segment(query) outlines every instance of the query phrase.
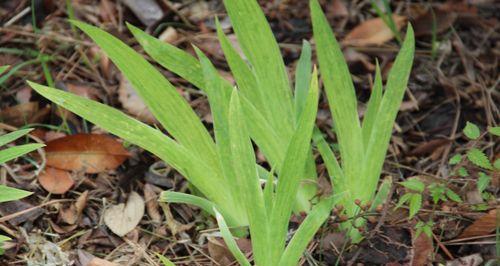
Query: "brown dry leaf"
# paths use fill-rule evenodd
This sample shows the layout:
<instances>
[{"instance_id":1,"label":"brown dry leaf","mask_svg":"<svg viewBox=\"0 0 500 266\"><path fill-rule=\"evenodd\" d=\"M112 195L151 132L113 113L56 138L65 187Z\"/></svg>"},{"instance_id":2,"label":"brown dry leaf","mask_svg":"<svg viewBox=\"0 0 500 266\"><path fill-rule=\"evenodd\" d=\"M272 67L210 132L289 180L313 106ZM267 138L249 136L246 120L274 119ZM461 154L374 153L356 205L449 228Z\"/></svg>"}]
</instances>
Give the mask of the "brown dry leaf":
<instances>
[{"instance_id":1,"label":"brown dry leaf","mask_svg":"<svg viewBox=\"0 0 500 266\"><path fill-rule=\"evenodd\" d=\"M86 266L118 266L118 264L102 259L96 257L92 259Z\"/></svg>"},{"instance_id":2,"label":"brown dry leaf","mask_svg":"<svg viewBox=\"0 0 500 266\"><path fill-rule=\"evenodd\" d=\"M348 10L345 5L345 3L341 0L333 0L332 4L330 5L328 5L328 9L329 13L331 13L333 17L347 17L349 14Z\"/></svg>"},{"instance_id":3,"label":"brown dry leaf","mask_svg":"<svg viewBox=\"0 0 500 266\"><path fill-rule=\"evenodd\" d=\"M497 209L489 211L489 212L478 219L471 225L464 230L457 238L459 239L471 237L487 235L494 231L500 223L500 218L497 214Z\"/></svg>"},{"instance_id":4,"label":"brown dry leaf","mask_svg":"<svg viewBox=\"0 0 500 266\"><path fill-rule=\"evenodd\" d=\"M235 260L235 259L222 238L214 237L208 237L208 249L210 257L216 261L220 265L231 265ZM241 251L245 254L250 253L252 249L250 240L243 238L238 238L236 242Z\"/></svg>"},{"instance_id":5,"label":"brown dry leaf","mask_svg":"<svg viewBox=\"0 0 500 266\"><path fill-rule=\"evenodd\" d=\"M43 116L40 116L39 111L39 107L38 102L27 102L3 109L0 113L0 120L5 123L18 127L27 124L31 123L40 122L40 119L48 113L47 111ZM42 109L41 112L45 112L45 109Z\"/></svg>"},{"instance_id":6,"label":"brown dry leaf","mask_svg":"<svg viewBox=\"0 0 500 266\"><path fill-rule=\"evenodd\" d=\"M411 266L416 266L427 265L431 257L433 250L433 243L431 238L424 233L420 233L417 238L414 231L413 233L412 231L413 245L412 253L413 252L411 259Z\"/></svg>"},{"instance_id":7,"label":"brown dry leaf","mask_svg":"<svg viewBox=\"0 0 500 266\"><path fill-rule=\"evenodd\" d=\"M364 46L375 45L380 45L392 39L394 36L390 29L384 22L381 18L375 18L366 21L362 23L356 27L350 32L346 36L343 41L344 45ZM393 14L393 18L397 28L399 30L405 25L407 20L406 17Z\"/></svg>"},{"instance_id":8,"label":"brown dry leaf","mask_svg":"<svg viewBox=\"0 0 500 266\"><path fill-rule=\"evenodd\" d=\"M440 138L438 139L434 139L420 144L414 149L409 152L408 155L414 156L418 156L427 155L432 153L438 148L450 143L449 139L444 139Z\"/></svg>"},{"instance_id":9,"label":"brown dry leaf","mask_svg":"<svg viewBox=\"0 0 500 266\"><path fill-rule=\"evenodd\" d=\"M111 137L106 135L88 134L76 134L56 139L46 143L45 152L46 150L47 165L53 167L65 170L78 171L83 171L86 173L98 173L107 170L111 170L116 168L125 161L130 154L123 146L120 142Z\"/></svg>"},{"instance_id":10,"label":"brown dry leaf","mask_svg":"<svg viewBox=\"0 0 500 266\"><path fill-rule=\"evenodd\" d=\"M159 223L161 222L161 215L159 211L158 197L156 193L154 191L153 185L149 184L145 184L144 187L144 195L146 203L146 209L148 214L154 222Z\"/></svg>"},{"instance_id":11,"label":"brown dry leaf","mask_svg":"<svg viewBox=\"0 0 500 266\"><path fill-rule=\"evenodd\" d=\"M156 119L153 115L140 97L136 92L129 81L122 75L120 77L120 84L118 93L119 95L119 100L122 104L123 108L130 114L134 116L138 119L144 122L152 124L158 123Z\"/></svg>"},{"instance_id":12,"label":"brown dry leaf","mask_svg":"<svg viewBox=\"0 0 500 266\"><path fill-rule=\"evenodd\" d=\"M44 171L40 173L38 177L38 181L43 188L49 192L53 194L63 194L67 192L74 184L74 182L69 172L64 170L57 169L52 167L46 167Z\"/></svg>"},{"instance_id":13,"label":"brown dry leaf","mask_svg":"<svg viewBox=\"0 0 500 266\"><path fill-rule=\"evenodd\" d=\"M122 203L117 205L113 205L104 212L104 222L112 232L121 237L132 231L139 223L142 218L144 214L144 201L142 197L135 192L131 192L127 201L126 204Z\"/></svg>"},{"instance_id":14,"label":"brown dry leaf","mask_svg":"<svg viewBox=\"0 0 500 266\"><path fill-rule=\"evenodd\" d=\"M194 226L194 222L192 223L187 224L183 224L177 221L172 214L169 205L165 203L161 202L160 201L160 205L165 215L165 217L166 223L168 228L172 234L172 235L176 235L179 233L186 231L190 229Z\"/></svg>"},{"instance_id":15,"label":"brown dry leaf","mask_svg":"<svg viewBox=\"0 0 500 266\"><path fill-rule=\"evenodd\" d=\"M74 83L66 83L65 85L68 91L74 94L87 98L87 99L98 100L98 91L94 88L87 85L80 84Z\"/></svg>"},{"instance_id":16,"label":"brown dry leaf","mask_svg":"<svg viewBox=\"0 0 500 266\"><path fill-rule=\"evenodd\" d=\"M101 71L106 79L108 80L112 78L112 73L111 62L109 58L98 46L94 46L89 49L90 57L94 60L98 59L99 61L99 66Z\"/></svg>"},{"instance_id":17,"label":"brown dry leaf","mask_svg":"<svg viewBox=\"0 0 500 266\"><path fill-rule=\"evenodd\" d=\"M77 223L80 219L82 212L86 205L88 196L88 190L87 190L80 195L74 204L72 204L67 208L61 209L59 215L62 221L63 221L68 224L73 225Z\"/></svg>"},{"instance_id":18,"label":"brown dry leaf","mask_svg":"<svg viewBox=\"0 0 500 266\"><path fill-rule=\"evenodd\" d=\"M451 261L447 261L445 265L448 266L479 266L484 261L481 255L482 254L476 253L471 255L456 259Z\"/></svg>"},{"instance_id":19,"label":"brown dry leaf","mask_svg":"<svg viewBox=\"0 0 500 266\"><path fill-rule=\"evenodd\" d=\"M414 25L415 36L419 36L432 35L433 29L434 18L435 16L436 30L437 34L441 33L445 31L451 27L455 21L457 17L457 13L447 11L439 9L434 10L434 17L430 8L426 13L416 18L412 23L413 27Z\"/></svg>"}]
</instances>

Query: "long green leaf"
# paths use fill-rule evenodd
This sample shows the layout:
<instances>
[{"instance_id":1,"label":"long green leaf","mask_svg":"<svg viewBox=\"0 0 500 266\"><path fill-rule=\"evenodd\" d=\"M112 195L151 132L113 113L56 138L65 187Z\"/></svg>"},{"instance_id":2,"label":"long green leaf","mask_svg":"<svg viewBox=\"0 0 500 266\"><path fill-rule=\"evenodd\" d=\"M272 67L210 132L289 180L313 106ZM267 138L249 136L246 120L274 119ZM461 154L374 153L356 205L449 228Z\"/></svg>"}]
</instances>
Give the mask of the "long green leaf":
<instances>
[{"instance_id":1,"label":"long green leaf","mask_svg":"<svg viewBox=\"0 0 500 266\"><path fill-rule=\"evenodd\" d=\"M217 165L217 159L215 146L208 132L184 98L179 94L174 86L159 72L140 55L121 41L104 31L96 27L77 21L72 21L73 24L83 31L97 43L127 78L153 114L177 141L196 154L210 165Z\"/></svg>"},{"instance_id":2,"label":"long green leaf","mask_svg":"<svg viewBox=\"0 0 500 266\"><path fill-rule=\"evenodd\" d=\"M9 201L17 200L28 196L32 194L32 192L30 192L14 188L8 187L4 185L0 185L0 203L4 202Z\"/></svg>"},{"instance_id":3,"label":"long green leaf","mask_svg":"<svg viewBox=\"0 0 500 266\"><path fill-rule=\"evenodd\" d=\"M235 80L242 95L247 98L268 120L270 115L268 107L264 103L263 96L257 86L257 81L253 72L245 61L241 57L232 45L230 41L224 33L218 20L216 20L217 29L217 33L220 44Z\"/></svg>"},{"instance_id":4,"label":"long green leaf","mask_svg":"<svg viewBox=\"0 0 500 266\"><path fill-rule=\"evenodd\" d=\"M4 163L10 160L14 159L18 157L45 146L44 144L24 144L26 145L17 146L1 150L0 151L0 164Z\"/></svg>"},{"instance_id":5,"label":"long green leaf","mask_svg":"<svg viewBox=\"0 0 500 266\"><path fill-rule=\"evenodd\" d=\"M390 71L384 94L374 124L364 158L361 176L363 176L363 180L358 179L356 183L357 186L363 187L356 196L365 201L370 199L374 195L383 165L391 137L393 125L400 107L406 88L411 70L413 61L415 46L414 32L409 24L404 42Z\"/></svg>"},{"instance_id":6,"label":"long green leaf","mask_svg":"<svg viewBox=\"0 0 500 266\"><path fill-rule=\"evenodd\" d=\"M238 194L239 187L235 175L232 163L229 130L229 106L232 89L230 85L221 78L216 69L211 63L209 59L197 48L195 46L195 50L199 58L203 71L205 83L205 90L207 93L214 122L214 127L216 142L217 152L224 175L227 188L231 193L232 197L232 202L235 207L234 210L234 214L239 216L246 217L246 214L242 206L242 203L235 198Z\"/></svg>"},{"instance_id":7,"label":"long green leaf","mask_svg":"<svg viewBox=\"0 0 500 266\"><path fill-rule=\"evenodd\" d=\"M382 79L381 73L379 65L377 60L376 67L376 71L373 88L371 94L363 120L362 130L363 136L363 142L366 148L368 144L369 140L375 121L376 117L377 117L380 104L382 97L382 93L383 88Z\"/></svg>"},{"instance_id":8,"label":"long green leaf","mask_svg":"<svg viewBox=\"0 0 500 266\"><path fill-rule=\"evenodd\" d=\"M331 210L334 205L334 200L336 197L331 196L331 197L322 199L318 204L314 206L303 222L301 224L292 238L281 257L279 264L280 266L297 265L298 262L303 252L318 230L325 221L326 221L330 214Z\"/></svg>"},{"instance_id":9,"label":"long green leaf","mask_svg":"<svg viewBox=\"0 0 500 266\"><path fill-rule=\"evenodd\" d=\"M204 79L202 70L198 60L190 54L170 44L163 42L156 38L144 32L138 28L132 25L127 23L127 26L134 36L145 50L147 54L162 66L180 76L200 89L204 89Z\"/></svg>"},{"instance_id":10,"label":"long green leaf","mask_svg":"<svg viewBox=\"0 0 500 266\"><path fill-rule=\"evenodd\" d=\"M4 65L6 66L0 66L0 75L4 73L9 67L9 65Z\"/></svg>"},{"instance_id":11,"label":"long green leaf","mask_svg":"<svg viewBox=\"0 0 500 266\"><path fill-rule=\"evenodd\" d=\"M311 75L312 64L311 60L312 52L311 46L308 42L304 40L303 42L301 54L298 62L295 74L295 90L294 101L295 117L297 122L304 107L307 97L307 92L309 87Z\"/></svg>"},{"instance_id":12,"label":"long green leaf","mask_svg":"<svg viewBox=\"0 0 500 266\"><path fill-rule=\"evenodd\" d=\"M353 84L349 70L339 45L317 0L310 0L311 12L314 35L316 43L317 53L322 78L325 85L325 89L334 121L342 160L342 166L347 177L358 177L360 172L359 159L363 157L363 146L361 129L357 109L357 100ZM356 181L350 179L345 182L352 182Z\"/></svg>"},{"instance_id":13,"label":"long green leaf","mask_svg":"<svg viewBox=\"0 0 500 266\"><path fill-rule=\"evenodd\" d=\"M332 183L332 185L335 184L335 186L341 186L339 187L335 187L335 191L343 191L344 185L343 187L343 182L345 178L343 171L334 153L324 138L320 130L316 127L313 134L313 140L321 156L326 167Z\"/></svg>"},{"instance_id":14,"label":"long green leaf","mask_svg":"<svg viewBox=\"0 0 500 266\"><path fill-rule=\"evenodd\" d=\"M15 140L27 134L34 129L29 129L25 129L14 131L10 133L0 136L0 146L2 146Z\"/></svg>"},{"instance_id":15,"label":"long green leaf","mask_svg":"<svg viewBox=\"0 0 500 266\"><path fill-rule=\"evenodd\" d=\"M229 113L229 134L231 146L231 153L234 170L237 175L238 189L237 194L239 199L243 201L247 212L249 222L250 232L252 238L254 257L257 265L265 265L268 260L269 251L267 247L268 242L268 222L263 195L255 163L255 157L254 152L241 107L238 94L234 89L231 98Z\"/></svg>"},{"instance_id":16,"label":"long green leaf","mask_svg":"<svg viewBox=\"0 0 500 266\"><path fill-rule=\"evenodd\" d=\"M206 199L196 196L184 193L172 191L165 191L160 194L159 201L171 203L182 203L195 206L203 210L213 216L215 216L214 207L215 209L216 205Z\"/></svg>"},{"instance_id":17,"label":"long green leaf","mask_svg":"<svg viewBox=\"0 0 500 266\"><path fill-rule=\"evenodd\" d=\"M304 171L306 160L309 156L311 137L317 112L318 96L318 83L316 70L314 70L305 107L302 113L296 130L291 140L280 172L276 191L275 202L272 212L270 234L270 246L272 250L271 257L273 263L268 265L275 265L278 263L280 256L284 249L289 220L293 205L293 200L300 186L301 176Z\"/></svg>"},{"instance_id":18,"label":"long green leaf","mask_svg":"<svg viewBox=\"0 0 500 266\"><path fill-rule=\"evenodd\" d=\"M241 47L244 53L250 62L257 79L258 88L263 96L263 101L269 110L270 118L274 127L278 127L287 132L292 132L294 123L292 108L292 99L288 77L280 50L269 25L256 0L248 0L244 1L236 0L223 0L227 11Z\"/></svg>"}]
</instances>

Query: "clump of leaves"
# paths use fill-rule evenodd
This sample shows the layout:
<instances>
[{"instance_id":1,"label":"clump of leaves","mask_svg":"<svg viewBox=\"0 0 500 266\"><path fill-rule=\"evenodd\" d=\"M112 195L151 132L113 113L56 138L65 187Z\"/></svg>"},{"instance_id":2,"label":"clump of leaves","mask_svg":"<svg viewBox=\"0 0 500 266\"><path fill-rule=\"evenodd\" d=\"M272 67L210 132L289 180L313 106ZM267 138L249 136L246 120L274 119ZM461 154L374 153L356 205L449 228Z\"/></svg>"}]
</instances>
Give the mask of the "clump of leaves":
<instances>
[{"instance_id":1,"label":"clump of leaves","mask_svg":"<svg viewBox=\"0 0 500 266\"><path fill-rule=\"evenodd\" d=\"M0 150L0 165L10 160L14 159L44 146L43 144L25 144ZM9 201L17 200L28 196L32 194L31 192L9 187L4 185L0 185L0 203L4 202ZM16 131L0 136L0 146L3 146L18 139L27 134L32 130L30 129L26 129L22 130ZM0 235L0 256L3 252L2 246L4 241L10 240L10 238L4 235ZM0 75L2 70L5 70L6 68L0 67Z\"/></svg>"},{"instance_id":2,"label":"clump of leaves","mask_svg":"<svg viewBox=\"0 0 500 266\"><path fill-rule=\"evenodd\" d=\"M205 55L195 47L198 59L173 46L163 43L129 24L128 27L150 56L163 66L187 80L207 94L214 120L215 142L188 104L177 92L174 86L143 58L125 44L98 28L79 22L71 22L89 35L104 51L128 79L170 136L131 118L119 111L95 102L45 86L29 83L40 94L116 135L153 153L179 171L202 193L205 198L174 192L167 192L162 195L164 201L194 204L215 216L227 245L242 265L250 264L236 245L229 228L249 225L255 263L259 265L294 265L320 226L328 218L335 201L340 203L349 217L354 217L359 212L361 204L366 205L374 197L396 116L403 97L412 64L414 51L414 38L412 28L408 28L406 39L389 75L384 93L379 67L377 71L375 86L362 125L358 118L356 97L351 77L339 46L317 1L310 1L319 61L339 143L341 164L319 131L314 128L319 91L316 70L311 74L311 48L305 43L296 76L295 93L293 98L278 45L266 20L256 1L225 0L224 2L247 62L238 54L217 23L219 39L237 85L236 91L231 84L221 77ZM334 195L316 199L311 210L286 246L289 219L293 209L302 210L310 208L310 200L315 191L314 184L307 185L303 178L315 180L316 174L310 146L314 130L314 140L326 164L335 189ZM273 169L270 173L256 164L251 139L262 151ZM359 235L350 223L345 223L355 241L360 241ZM365 220L357 219L356 226L362 225Z\"/></svg>"},{"instance_id":3,"label":"clump of leaves","mask_svg":"<svg viewBox=\"0 0 500 266\"><path fill-rule=\"evenodd\" d=\"M400 51L391 69L384 89L379 67L377 66L374 85L363 121L360 122L357 110L357 101L352 79L338 43L317 1L311 1L312 21L319 65L321 70L327 96L333 118L334 130L338 140L341 162L337 161L335 154L323 140L321 134L315 134L315 140L332 180L335 193L347 193L340 201L348 217L354 217L361 210L355 200L359 200L363 204L369 203L374 197L392 132L393 125L397 115L406 88L412 65L414 53L414 35L410 25ZM352 223L348 222L343 225L348 230L355 241L360 241L358 230L353 230ZM357 228L364 223L364 219L358 219L354 222Z\"/></svg>"}]
</instances>

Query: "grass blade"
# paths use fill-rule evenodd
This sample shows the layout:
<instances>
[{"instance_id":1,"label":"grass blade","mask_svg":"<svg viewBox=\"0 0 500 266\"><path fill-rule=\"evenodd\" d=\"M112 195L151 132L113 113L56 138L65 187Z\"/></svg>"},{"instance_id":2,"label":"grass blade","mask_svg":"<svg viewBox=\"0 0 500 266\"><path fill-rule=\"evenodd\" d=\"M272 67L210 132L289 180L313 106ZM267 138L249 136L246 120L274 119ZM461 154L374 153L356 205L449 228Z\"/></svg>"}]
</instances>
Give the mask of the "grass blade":
<instances>
[{"instance_id":1,"label":"grass blade","mask_svg":"<svg viewBox=\"0 0 500 266\"><path fill-rule=\"evenodd\" d=\"M27 144L25 145L17 146L1 150L0 153L0 164L4 163L11 160L35 150L45 146L44 144Z\"/></svg>"},{"instance_id":2,"label":"grass blade","mask_svg":"<svg viewBox=\"0 0 500 266\"><path fill-rule=\"evenodd\" d=\"M317 148L321 156L326 167L333 186L334 183L336 186L343 186L342 182L345 178L343 171L334 153L324 138L320 130L316 127L313 133L313 141ZM342 187L341 189L338 191L343 191Z\"/></svg>"},{"instance_id":3,"label":"grass blade","mask_svg":"<svg viewBox=\"0 0 500 266\"><path fill-rule=\"evenodd\" d=\"M157 256L160 260L163 265L164 266L175 266L175 264L173 263L168 259L164 256L158 253L156 253Z\"/></svg>"},{"instance_id":4,"label":"grass blade","mask_svg":"<svg viewBox=\"0 0 500 266\"><path fill-rule=\"evenodd\" d=\"M409 25L403 45L390 71L384 94L380 104L379 110L374 123L376 125L372 130L363 163L363 170L362 175L365 180L358 180L357 185L366 188L359 191L359 199L364 200L369 200L375 192L389 144L392 132L393 125L400 107L404 95L411 70L414 55L415 45L415 41L412 27Z\"/></svg>"},{"instance_id":5,"label":"grass blade","mask_svg":"<svg viewBox=\"0 0 500 266\"><path fill-rule=\"evenodd\" d=\"M236 194L244 203L248 218L253 247L255 261L257 265L266 265L268 253L268 222L263 195L255 163L255 157L253 148L241 108L238 93L234 89L231 98L229 113L229 133L231 148L232 164L234 168L234 172L238 174L237 180L238 184Z\"/></svg>"},{"instance_id":6,"label":"grass blade","mask_svg":"<svg viewBox=\"0 0 500 266\"><path fill-rule=\"evenodd\" d=\"M373 88L371 94L367 107L364 117L362 128L363 138L363 142L366 148L368 144L369 140L378 112L383 92L382 93L383 87L381 74L380 67L377 60L376 67L376 71Z\"/></svg>"},{"instance_id":7,"label":"grass blade","mask_svg":"<svg viewBox=\"0 0 500 266\"><path fill-rule=\"evenodd\" d=\"M385 204L385 203L389 198L389 193L390 193L393 182L392 178L391 176L387 176L382 182L379 187L378 191L373 200L371 206L370 211L374 211L379 206Z\"/></svg>"},{"instance_id":8,"label":"grass blade","mask_svg":"<svg viewBox=\"0 0 500 266\"><path fill-rule=\"evenodd\" d=\"M349 70L339 45L335 38L326 18L317 0L310 1L313 28L317 49L318 59L326 92L333 118L340 149L342 164L345 174L350 177L359 176L360 169L358 159L363 157L363 146L361 129L357 109L357 101L353 84ZM354 182L350 178L347 182Z\"/></svg>"},{"instance_id":9,"label":"grass blade","mask_svg":"<svg viewBox=\"0 0 500 266\"><path fill-rule=\"evenodd\" d=\"M256 0L239 1L241 0L225 0L223 1L227 11L241 47L252 66L257 79L257 87L263 96L262 100L265 106L269 108L273 127L280 128L286 132L291 133L293 129L294 122L292 108L292 99L288 77L280 50L269 25Z\"/></svg>"},{"instance_id":10,"label":"grass blade","mask_svg":"<svg viewBox=\"0 0 500 266\"><path fill-rule=\"evenodd\" d=\"M280 266L297 265L299 260L307 246L323 223L325 222L330 215L331 210L334 205L334 201L337 196L322 199L318 204L314 206L303 222L301 224L290 241L284 252L281 257L279 264Z\"/></svg>"},{"instance_id":11,"label":"grass blade","mask_svg":"<svg viewBox=\"0 0 500 266\"><path fill-rule=\"evenodd\" d=\"M180 76L200 89L204 89L204 82L202 70L198 60L190 54L170 44L163 42L156 38L146 33L140 29L132 25L127 23L127 26L137 40L147 53L152 58L162 66Z\"/></svg>"},{"instance_id":12,"label":"grass blade","mask_svg":"<svg viewBox=\"0 0 500 266\"><path fill-rule=\"evenodd\" d=\"M218 20L216 20L217 29L217 33L220 44L235 80L242 95L248 99L258 110L262 110L263 115L266 117L270 117L269 109L264 103L263 96L257 86L257 82L253 72L245 61L240 56L224 33Z\"/></svg>"},{"instance_id":13,"label":"grass blade","mask_svg":"<svg viewBox=\"0 0 500 266\"><path fill-rule=\"evenodd\" d=\"M9 201L18 200L26 197L34 193L30 192L10 187L4 185L0 185L0 191L2 192L0 195L0 203Z\"/></svg>"},{"instance_id":14,"label":"grass blade","mask_svg":"<svg viewBox=\"0 0 500 266\"><path fill-rule=\"evenodd\" d=\"M29 129L25 129L14 131L10 133L0 136L0 146L2 146L11 142L27 134L33 130L34 129L27 128Z\"/></svg>"},{"instance_id":15,"label":"grass blade","mask_svg":"<svg viewBox=\"0 0 500 266\"><path fill-rule=\"evenodd\" d=\"M0 75L4 73L9 67L9 65L3 65L5 66L0 66Z\"/></svg>"},{"instance_id":16,"label":"grass blade","mask_svg":"<svg viewBox=\"0 0 500 266\"><path fill-rule=\"evenodd\" d=\"M274 262L269 265L275 265L278 263L280 256L284 249L286 234L295 196L300 186L301 176L304 171L306 159L308 158L312 133L317 112L317 107L319 95L318 88L317 72L314 69L305 108L299 120L298 126L290 142L279 176L278 183L276 189L275 202L272 212L270 234L270 244L267 245L272 248L271 258Z\"/></svg>"},{"instance_id":17,"label":"grass blade","mask_svg":"<svg viewBox=\"0 0 500 266\"><path fill-rule=\"evenodd\" d=\"M307 94L310 82L312 65L311 61L312 51L311 46L308 41L303 40L302 50L297 66L295 76L295 87L294 102L295 118L297 123L301 113L304 108L307 97Z\"/></svg>"}]
</instances>

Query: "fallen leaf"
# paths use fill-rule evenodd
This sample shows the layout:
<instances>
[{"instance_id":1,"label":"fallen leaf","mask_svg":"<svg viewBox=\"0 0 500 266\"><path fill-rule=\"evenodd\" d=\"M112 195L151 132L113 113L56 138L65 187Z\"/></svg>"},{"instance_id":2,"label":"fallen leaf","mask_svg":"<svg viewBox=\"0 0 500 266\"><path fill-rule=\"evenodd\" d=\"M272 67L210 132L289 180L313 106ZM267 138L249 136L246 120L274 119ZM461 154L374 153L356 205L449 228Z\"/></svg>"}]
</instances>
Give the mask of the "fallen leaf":
<instances>
[{"instance_id":1,"label":"fallen leaf","mask_svg":"<svg viewBox=\"0 0 500 266\"><path fill-rule=\"evenodd\" d=\"M362 23L349 32L343 41L343 45L365 46L374 45L380 45L392 39L394 36L390 29L381 18L375 18L366 21ZM406 21L406 17L393 14L393 18L397 29L399 30L405 25Z\"/></svg>"},{"instance_id":2,"label":"fallen leaf","mask_svg":"<svg viewBox=\"0 0 500 266\"><path fill-rule=\"evenodd\" d=\"M416 232L412 232L413 244L412 252L413 252L411 259L411 265L414 266L428 265L430 259L433 251L433 246L432 239L422 232L417 237L415 233Z\"/></svg>"},{"instance_id":3,"label":"fallen leaf","mask_svg":"<svg viewBox=\"0 0 500 266\"><path fill-rule=\"evenodd\" d=\"M445 145L451 142L447 139L437 138L439 139L435 139L428 141L424 142L420 144L414 149L409 152L408 155L414 156L418 156L427 155L433 153L436 149Z\"/></svg>"},{"instance_id":4,"label":"fallen leaf","mask_svg":"<svg viewBox=\"0 0 500 266\"><path fill-rule=\"evenodd\" d=\"M106 135L88 134L76 134L56 139L47 143L45 149L46 153L47 165L56 168L73 171L83 171L86 173L98 173L107 170L115 169L127 159L129 153L120 142L111 137Z\"/></svg>"},{"instance_id":5,"label":"fallen leaf","mask_svg":"<svg viewBox=\"0 0 500 266\"><path fill-rule=\"evenodd\" d=\"M500 223L500 219L497 215L497 209L495 209L490 211L486 214L482 216L478 219L471 225L466 228L457 238L459 239L471 237L487 235L494 231Z\"/></svg>"},{"instance_id":6,"label":"fallen leaf","mask_svg":"<svg viewBox=\"0 0 500 266\"><path fill-rule=\"evenodd\" d=\"M218 237L208 237L208 249L210 257L221 265L231 265L235 260L234 256L231 253L223 239ZM235 240L241 251L245 254L248 254L252 249L250 240L244 238L240 238Z\"/></svg>"},{"instance_id":7,"label":"fallen leaf","mask_svg":"<svg viewBox=\"0 0 500 266\"><path fill-rule=\"evenodd\" d=\"M159 223L161 222L161 215L159 211L158 197L156 193L154 191L153 185L145 183L144 188L144 195L146 203L146 209L148 214L154 222Z\"/></svg>"},{"instance_id":8,"label":"fallen leaf","mask_svg":"<svg viewBox=\"0 0 500 266\"><path fill-rule=\"evenodd\" d=\"M414 26L415 36L421 36L432 35L433 31L433 27L434 19L435 17L436 29L436 34L442 33L451 27L455 21L457 17L456 13L443 10L439 9L434 9L434 17L430 9L425 13L418 17L412 22L412 26Z\"/></svg>"},{"instance_id":9,"label":"fallen leaf","mask_svg":"<svg viewBox=\"0 0 500 266\"><path fill-rule=\"evenodd\" d=\"M170 26L169 25L158 37L158 39L166 43L172 44L176 41L177 41L179 37L178 33L176 29Z\"/></svg>"},{"instance_id":10,"label":"fallen leaf","mask_svg":"<svg viewBox=\"0 0 500 266\"><path fill-rule=\"evenodd\" d=\"M74 184L74 182L69 172L64 170L57 169L52 167L47 167L38 175L38 181L43 188L49 192L53 194L63 194L67 192Z\"/></svg>"},{"instance_id":11,"label":"fallen leaf","mask_svg":"<svg viewBox=\"0 0 500 266\"><path fill-rule=\"evenodd\" d=\"M450 261L446 261L446 266L480 266L483 261L482 255L478 253L470 255Z\"/></svg>"},{"instance_id":12,"label":"fallen leaf","mask_svg":"<svg viewBox=\"0 0 500 266\"><path fill-rule=\"evenodd\" d=\"M40 118L36 115L39 111L39 107L38 102L27 102L3 109L0 113L0 120L5 123L15 126L21 126L30 123L39 122L41 121L35 121L34 118Z\"/></svg>"},{"instance_id":13,"label":"fallen leaf","mask_svg":"<svg viewBox=\"0 0 500 266\"><path fill-rule=\"evenodd\" d=\"M71 204L68 208L61 209L59 216L61 220L68 224L73 225L77 223L80 219L82 212L86 205L88 196L88 190L84 192L83 192L78 198L75 203Z\"/></svg>"},{"instance_id":14,"label":"fallen leaf","mask_svg":"<svg viewBox=\"0 0 500 266\"><path fill-rule=\"evenodd\" d=\"M92 259L86 266L118 266L118 264L102 259L96 257Z\"/></svg>"},{"instance_id":15,"label":"fallen leaf","mask_svg":"<svg viewBox=\"0 0 500 266\"><path fill-rule=\"evenodd\" d=\"M329 14L333 14L331 15L336 18L339 17L347 17L349 14L348 10L342 0L333 0L332 4L328 5L328 8Z\"/></svg>"},{"instance_id":16,"label":"fallen leaf","mask_svg":"<svg viewBox=\"0 0 500 266\"><path fill-rule=\"evenodd\" d=\"M122 75L120 77L120 84L118 92L118 98L122 105L125 110L130 114L134 116L138 119L144 122L152 124L157 123L156 119L145 104L144 102L136 92L129 81Z\"/></svg>"},{"instance_id":17,"label":"fallen leaf","mask_svg":"<svg viewBox=\"0 0 500 266\"><path fill-rule=\"evenodd\" d=\"M78 253L79 261L82 266L117 266L117 264L112 262L107 261L107 260L96 257L93 255L85 251L79 249L77 253Z\"/></svg>"},{"instance_id":18,"label":"fallen leaf","mask_svg":"<svg viewBox=\"0 0 500 266\"><path fill-rule=\"evenodd\" d=\"M65 86L69 92L81 96L85 98L94 100L98 100L98 91L94 88L87 85L74 83L65 83Z\"/></svg>"},{"instance_id":19,"label":"fallen leaf","mask_svg":"<svg viewBox=\"0 0 500 266\"><path fill-rule=\"evenodd\" d=\"M132 231L139 223L142 218L144 214L144 206L145 204L143 199L140 195L135 192L131 192L127 201L126 204L122 203L117 205L114 205L107 209L104 214L104 221L107 226L112 232L121 237Z\"/></svg>"}]
</instances>

